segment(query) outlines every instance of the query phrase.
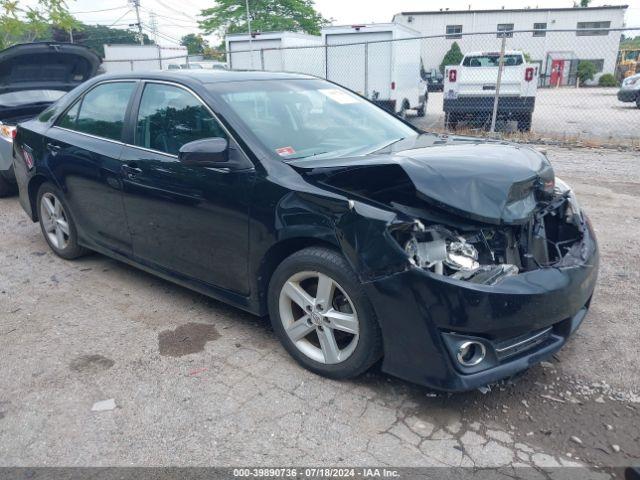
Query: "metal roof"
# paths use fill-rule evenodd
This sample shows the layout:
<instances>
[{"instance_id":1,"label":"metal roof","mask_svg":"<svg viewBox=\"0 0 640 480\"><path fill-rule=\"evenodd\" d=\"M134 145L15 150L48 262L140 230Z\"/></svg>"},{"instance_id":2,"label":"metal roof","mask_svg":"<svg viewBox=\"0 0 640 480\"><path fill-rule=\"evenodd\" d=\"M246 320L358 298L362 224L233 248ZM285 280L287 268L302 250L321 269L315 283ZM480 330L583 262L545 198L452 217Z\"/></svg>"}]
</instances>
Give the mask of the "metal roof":
<instances>
[{"instance_id":1,"label":"metal roof","mask_svg":"<svg viewBox=\"0 0 640 480\"><path fill-rule=\"evenodd\" d=\"M451 14L480 13L493 13L516 12L548 12L571 11L615 10L627 9L629 5L604 5L606 6L586 7L571 7L549 8L532 8L510 9L459 10L447 10L425 11L415 11L401 12L393 16L402 15L428 15Z\"/></svg>"}]
</instances>

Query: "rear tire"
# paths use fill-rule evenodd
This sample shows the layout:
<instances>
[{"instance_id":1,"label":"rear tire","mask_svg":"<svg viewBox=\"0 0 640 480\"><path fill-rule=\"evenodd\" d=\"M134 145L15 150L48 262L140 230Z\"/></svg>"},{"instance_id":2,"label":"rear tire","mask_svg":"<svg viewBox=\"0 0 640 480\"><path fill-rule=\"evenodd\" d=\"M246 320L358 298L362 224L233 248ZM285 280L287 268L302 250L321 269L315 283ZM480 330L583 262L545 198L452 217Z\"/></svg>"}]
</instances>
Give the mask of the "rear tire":
<instances>
[{"instance_id":1,"label":"rear tire","mask_svg":"<svg viewBox=\"0 0 640 480\"><path fill-rule=\"evenodd\" d=\"M445 130L456 130L458 122L458 115L454 113L448 112L445 115Z\"/></svg>"},{"instance_id":2,"label":"rear tire","mask_svg":"<svg viewBox=\"0 0 640 480\"><path fill-rule=\"evenodd\" d=\"M0 174L0 197L6 197L15 195L17 192L17 185L6 178L1 171Z\"/></svg>"},{"instance_id":3,"label":"rear tire","mask_svg":"<svg viewBox=\"0 0 640 480\"><path fill-rule=\"evenodd\" d=\"M69 209L64 199L62 192L50 183L43 183L38 191L36 206L38 210L38 218L44 238L51 249L54 253L62 258L69 260L83 256L91 252L78 244L78 239L77 230Z\"/></svg>"},{"instance_id":4,"label":"rear tire","mask_svg":"<svg viewBox=\"0 0 640 480\"><path fill-rule=\"evenodd\" d=\"M295 253L284 260L275 271L270 281L268 296L270 318L274 330L286 350L300 365L317 374L334 379L353 378L363 373L382 357L382 337L373 309L362 285L344 257L338 252L323 247L310 247Z\"/></svg>"}]
</instances>

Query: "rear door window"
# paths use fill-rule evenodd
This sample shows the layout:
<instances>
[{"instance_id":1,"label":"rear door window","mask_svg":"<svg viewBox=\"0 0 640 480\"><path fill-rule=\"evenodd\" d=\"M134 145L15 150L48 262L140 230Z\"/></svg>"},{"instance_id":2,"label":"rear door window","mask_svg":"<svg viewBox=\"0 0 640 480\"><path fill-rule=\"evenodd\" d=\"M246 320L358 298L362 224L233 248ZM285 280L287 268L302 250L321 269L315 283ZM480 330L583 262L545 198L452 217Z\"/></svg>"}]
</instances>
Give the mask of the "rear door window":
<instances>
[{"instance_id":1,"label":"rear door window","mask_svg":"<svg viewBox=\"0 0 640 480\"><path fill-rule=\"evenodd\" d=\"M149 83L145 86L140 104L135 131L135 145L141 147L173 155L177 155L181 147L185 144L200 139L217 137L226 138L226 134L218 122L200 100L188 91L175 86L164 84Z\"/></svg>"},{"instance_id":2,"label":"rear door window","mask_svg":"<svg viewBox=\"0 0 640 480\"><path fill-rule=\"evenodd\" d=\"M58 126L80 132L108 139L120 141L129 99L135 88L135 82L113 82L100 85L91 90L78 102L61 117L57 124Z\"/></svg>"}]
</instances>

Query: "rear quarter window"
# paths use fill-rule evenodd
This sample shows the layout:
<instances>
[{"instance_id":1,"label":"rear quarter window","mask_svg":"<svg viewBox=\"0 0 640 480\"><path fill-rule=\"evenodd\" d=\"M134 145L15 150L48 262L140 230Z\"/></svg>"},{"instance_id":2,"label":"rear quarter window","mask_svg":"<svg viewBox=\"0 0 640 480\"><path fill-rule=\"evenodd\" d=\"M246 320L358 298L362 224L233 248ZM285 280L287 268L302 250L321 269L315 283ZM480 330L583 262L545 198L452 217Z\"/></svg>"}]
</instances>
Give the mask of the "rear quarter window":
<instances>
[{"instance_id":1,"label":"rear quarter window","mask_svg":"<svg viewBox=\"0 0 640 480\"><path fill-rule=\"evenodd\" d=\"M126 111L131 95L135 87L135 82L113 82L97 86L84 95L82 99L75 104L59 119L57 126L103 138L120 141L121 140Z\"/></svg>"}]
</instances>

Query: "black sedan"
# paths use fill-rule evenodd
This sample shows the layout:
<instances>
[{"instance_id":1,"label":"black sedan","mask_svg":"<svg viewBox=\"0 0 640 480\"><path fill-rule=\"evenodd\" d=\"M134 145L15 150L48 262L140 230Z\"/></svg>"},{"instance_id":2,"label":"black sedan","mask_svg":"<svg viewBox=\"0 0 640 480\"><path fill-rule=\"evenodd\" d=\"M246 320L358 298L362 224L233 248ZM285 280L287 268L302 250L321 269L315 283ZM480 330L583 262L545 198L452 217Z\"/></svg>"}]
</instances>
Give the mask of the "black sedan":
<instances>
[{"instance_id":1,"label":"black sedan","mask_svg":"<svg viewBox=\"0 0 640 480\"><path fill-rule=\"evenodd\" d=\"M55 253L69 260L95 250L253 313L270 316L275 331L289 353L306 368L334 379L358 376L380 360L383 371L417 383L445 390L467 390L512 375L554 354L584 320L595 287L599 255L591 226L569 187L557 178L544 155L527 147L507 143L424 133L349 91L326 81L301 75L254 72L187 71L101 76L82 85L31 121L19 125L14 146L14 163L22 206L34 222L39 220L44 238Z\"/></svg>"}]
</instances>

